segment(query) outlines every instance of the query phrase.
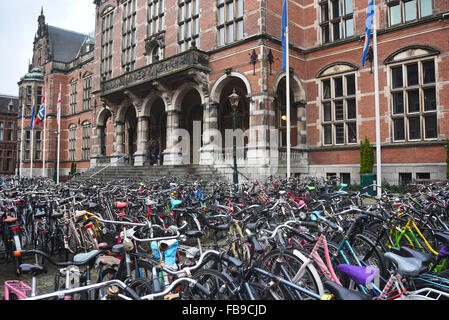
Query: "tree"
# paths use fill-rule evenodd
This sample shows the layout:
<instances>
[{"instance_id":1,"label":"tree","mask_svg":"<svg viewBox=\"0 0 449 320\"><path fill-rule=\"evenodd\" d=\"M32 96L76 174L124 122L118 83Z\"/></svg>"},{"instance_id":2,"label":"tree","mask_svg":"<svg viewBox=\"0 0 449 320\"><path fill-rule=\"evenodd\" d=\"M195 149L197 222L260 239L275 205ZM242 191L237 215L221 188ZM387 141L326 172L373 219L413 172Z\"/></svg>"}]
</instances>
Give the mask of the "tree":
<instances>
[{"instance_id":1,"label":"tree","mask_svg":"<svg viewBox=\"0 0 449 320\"><path fill-rule=\"evenodd\" d=\"M370 144L369 139L365 136L365 140L360 142L360 174L368 174L373 173L374 157L374 149L372 145Z\"/></svg>"}]
</instances>

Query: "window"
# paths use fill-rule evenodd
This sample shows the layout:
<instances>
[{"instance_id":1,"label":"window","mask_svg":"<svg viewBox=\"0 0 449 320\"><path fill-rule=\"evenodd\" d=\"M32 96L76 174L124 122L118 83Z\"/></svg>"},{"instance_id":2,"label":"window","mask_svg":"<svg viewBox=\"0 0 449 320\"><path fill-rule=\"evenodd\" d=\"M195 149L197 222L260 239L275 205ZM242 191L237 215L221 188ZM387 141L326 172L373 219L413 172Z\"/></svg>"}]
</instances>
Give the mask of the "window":
<instances>
[{"instance_id":1,"label":"window","mask_svg":"<svg viewBox=\"0 0 449 320\"><path fill-rule=\"evenodd\" d=\"M70 95L70 114L72 114L76 113L77 95L77 82L78 81L74 80L71 82Z\"/></svg>"},{"instance_id":2,"label":"window","mask_svg":"<svg viewBox=\"0 0 449 320\"><path fill-rule=\"evenodd\" d=\"M42 135L42 131L37 130L34 134L35 135L34 140L34 157L33 161L36 160L41 160L42 152L41 145Z\"/></svg>"},{"instance_id":3,"label":"window","mask_svg":"<svg viewBox=\"0 0 449 320\"><path fill-rule=\"evenodd\" d=\"M36 111L36 113L42 101L42 95L43 97L42 92L42 87L37 87L36 92L36 99L35 104L37 109Z\"/></svg>"},{"instance_id":4,"label":"window","mask_svg":"<svg viewBox=\"0 0 449 320\"><path fill-rule=\"evenodd\" d=\"M407 172L405 173L399 173L399 184L407 184L412 182L412 173Z\"/></svg>"},{"instance_id":5,"label":"window","mask_svg":"<svg viewBox=\"0 0 449 320\"><path fill-rule=\"evenodd\" d=\"M179 29L178 42L180 47L180 51L183 52L189 49L192 45L192 41L194 41L196 47L199 47L199 33L200 29L199 18L199 0L179 0L178 3L179 7L178 14L178 21Z\"/></svg>"},{"instance_id":6,"label":"window","mask_svg":"<svg viewBox=\"0 0 449 320\"><path fill-rule=\"evenodd\" d=\"M320 16L321 38L322 45L323 44L350 37L354 35L354 24L352 0L320 0Z\"/></svg>"},{"instance_id":7,"label":"window","mask_svg":"<svg viewBox=\"0 0 449 320\"><path fill-rule=\"evenodd\" d=\"M430 173L426 172L427 173L416 173L416 179L430 179L431 177L430 178Z\"/></svg>"},{"instance_id":8,"label":"window","mask_svg":"<svg viewBox=\"0 0 449 320\"><path fill-rule=\"evenodd\" d=\"M340 173L340 183L343 183L349 185L351 184L350 173Z\"/></svg>"},{"instance_id":9,"label":"window","mask_svg":"<svg viewBox=\"0 0 449 320\"><path fill-rule=\"evenodd\" d=\"M2 121L0 121L0 141L4 139L4 122Z\"/></svg>"},{"instance_id":10,"label":"window","mask_svg":"<svg viewBox=\"0 0 449 320\"><path fill-rule=\"evenodd\" d=\"M136 0L127 0L123 5L122 28L122 72L126 72L135 70L136 56Z\"/></svg>"},{"instance_id":11,"label":"window","mask_svg":"<svg viewBox=\"0 0 449 320\"><path fill-rule=\"evenodd\" d=\"M76 126L73 124L71 124L68 129L69 131L69 144L68 148L69 156L69 161L73 161L75 160L76 152Z\"/></svg>"},{"instance_id":12,"label":"window","mask_svg":"<svg viewBox=\"0 0 449 320\"><path fill-rule=\"evenodd\" d=\"M90 76L88 76L83 79L83 110L85 111L90 110L91 106L91 87L92 87L91 83L92 77Z\"/></svg>"},{"instance_id":13,"label":"window","mask_svg":"<svg viewBox=\"0 0 449 320\"><path fill-rule=\"evenodd\" d=\"M408 62L390 67L391 83L391 99L392 123L392 133L394 141L407 141L433 139L438 138L437 109L437 103L435 77L435 63L433 59L424 61Z\"/></svg>"},{"instance_id":14,"label":"window","mask_svg":"<svg viewBox=\"0 0 449 320\"><path fill-rule=\"evenodd\" d=\"M151 36L159 33L165 30L165 26L165 15L164 17L165 9L165 0L148 0L148 23L147 36Z\"/></svg>"},{"instance_id":15,"label":"window","mask_svg":"<svg viewBox=\"0 0 449 320\"><path fill-rule=\"evenodd\" d=\"M30 116L32 111L31 112L32 106L32 88L31 86L27 86L26 89L26 105L25 116Z\"/></svg>"},{"instance_id":16,"label":"window","mask_svg":"<svg viewBox=\"0 0 449 320\"><path fill-rule=\"evenodd\" d=\"M244 0L217 0L218 20L217 26L218 30L218 45L221 46L240 40L244 39L244 22L243 18L244 12Z\"/></svg>"},{"instance_id":17,"label":"window","mask_svg":"<svg viewBox=\"0 0 449 320\"><path fill-rule=\"evenodd\" d=\"M82 160L89 160L90 158L90 143L91 127L90 123L88 121L84 121L82 125Z\"/></svg>"},{"instance_id":18,"label":"window","mask_svg":"<svg viewBox=\"0 0 449 320\"><path fill-rule=\"evenodd\" d=\"M28 129L26 132L25 130L25 153L24 160L30 160L31 148L31 133Z\"/></svg>"},{"instance_id":19,"label":"window","mask_svg":"<svg viewBox=\"0 0 449 320\"><path fill-rule=\"evenodd\" d=\"M346 75L339 75L328 78L321 81L322 107L322 115L323 141L324 145L342 145L346 144L357 143L357 124L356 126L357 111L355 93L356 93L355 74L348 74Z\"/></svg>"},{"instance_id":20,"label":"window","mask_svg":"<svg viewBox=\"0 0 449 320\"><path fill-rule=\"evenodd\" d=\"M101 60L101 75L102 79L107 80L112 77L112 67L113 45L113 13L112 9L104 14L102 18L102 34L101 43L102 47Z\"/></svg>"},{"instance_id":21,"label":"window","mask_svg":"<svg viewBox=\"0 0 449 320\"><path fill-rule=\"evenodd\" d=\"M432 4L432 0L387 0L389 20L390 27L391 26L416 20L427 16L432 15L433 8Z\"/></svg>"}]
</instances>

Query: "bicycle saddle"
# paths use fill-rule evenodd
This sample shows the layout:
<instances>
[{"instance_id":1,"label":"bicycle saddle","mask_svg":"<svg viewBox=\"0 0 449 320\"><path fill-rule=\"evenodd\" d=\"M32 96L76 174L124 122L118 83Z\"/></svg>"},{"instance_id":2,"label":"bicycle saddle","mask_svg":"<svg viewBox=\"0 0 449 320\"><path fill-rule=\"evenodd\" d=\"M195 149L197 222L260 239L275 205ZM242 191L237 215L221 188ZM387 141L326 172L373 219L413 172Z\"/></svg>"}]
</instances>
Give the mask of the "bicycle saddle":
<instances>
[{"instance_id":1,"label":"bicycle saddle","mask_svg":"<svg viewBox=\"0 0 449 320\"><path fill-rule=\"evenodd\" d=\"M438 232L434 234L437 240L441 241L444 245L449 246L449 234L445 232Z\"/></svg>"},{"instance_id":2,"label":"bicycle saddle","mask_svg":"<svg viewBox=\"0 0 449 320\"><path fill-rule=\"evenodd\" d=\"M116 202L115 203L116 207L120 209L123 208L127 207L128 205L127 203L118 201Z\"/></svg>"},{"instance_id":3,"label":"bicycle saddle","mask_svg":"<svg viewBox=\"0 0 449 320\"><path fill-rule=\"evenodd\" d=\"M365 285L370 282L376 277L379 275L379 269L372 267L364 267L355 265L343 264L339 264L337 267L338 270L343 273L347 275L352 279L359 285Z\"/></svg>"},{"instance_id":4,"label":"bicycle saddle","mask_svg":"<svg viewBox=\"0 0 449 320\"><path fill-rule=\"evenodd\" d=\"M47 269L45 266L36 264L22 264L19 266L19 270L20 274L30 274L30 272L33 276L37 276L44 273L47 273Z\"/></svg>"},{"instance_id":5,"label":"bicycle saddle","mask_svg":"<svg viewBox=\"0 0 449 320\"><path fill-rule=\"evenodd\" d=\"M92 250L92 251L85 253L80 253L74 256L72 261L78 264L83 264L81 265L87 264L92 261L93 258L96 258L101 251L99 250Z\"/></svg>"},{"instance_id":6,"label":"bicycle saddle","mask_svg":"<svg viewBox=\"0 0 449 320\"><path fill-rule=\"evenodd\" d=\"M392 252L404 257L410 257L418 259L423 263L421 264L429 265L433 258L429 255L412 249L404 246L403 246L399 248L392 248L391 252Z\"/></svg>"},{"instance_id":7,"label":"bicycle saddle","mask_svg":"<svg viewBox=\"0 0 449 320\"><path fill-rule=\"evenodd\" d=\"M428 266L422 264L422 260L412 257L404 257L399 255L392 252L387 252L384 256L386 260L394 263L397 267L397 271L400 275L405 276L414 276L418 275L423 272L426 271Z\"/></svg>"},{"instance_id":8,"label":"bicycle saddle","mask_svg":"<svg viewBox=\"0 0 449 320\"><path fill-rule=\"evenodd\" d=\"M326 280L324 283L325 288L327 289L335 296L336 300L371 300L370 297L360 292L352 290L347 289L332 281Z\"/></svg>"},{"instance_id":9,"label":"bicycle saddle","mask_svg":"<svg viewBox=\"0 0 449 320\"><path fill-rule=\"evenodd\" d=\"M185 232L185 235L190 238L199 238L203 236L205 234L200 230L189 230Z\"/></svg>"}]
</instances>

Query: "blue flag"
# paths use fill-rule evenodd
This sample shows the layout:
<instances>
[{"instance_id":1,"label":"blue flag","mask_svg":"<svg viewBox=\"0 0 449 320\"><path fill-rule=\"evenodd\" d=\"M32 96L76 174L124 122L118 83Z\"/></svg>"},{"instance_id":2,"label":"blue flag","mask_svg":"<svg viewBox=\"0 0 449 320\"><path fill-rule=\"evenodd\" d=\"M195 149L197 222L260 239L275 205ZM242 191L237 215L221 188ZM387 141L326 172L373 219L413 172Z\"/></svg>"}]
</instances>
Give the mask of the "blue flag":
<instances>
[{"instance_id":1,"label":"blue flag","mask_svg":"<svg viewBox=\"0 0 449 320\"><path fill-rule=\"evenodd\" d=\"M284 0L282 14L281 30L282 50L282 70L284 73L286 68L287 54L287 28L288 20L287 5L287 1L289 0Z\"/></svg>"},{"instance_id":2,"label":"blue flag","mask_svg":"<svg viewBox=\"0 0 449 320\"><path fill-rule=\"evenodd\" d=\"M35 113L35 104L33 104L31 119L30 127L32 131L34 127Z\"/></svg>"},{"instance_id":3,"label":"blue flag","mask_svg":"<svg viewBox=\"0 0 449 320\"><path fill-rule=\"evenodd\" d=\"M363 53L362 60L362 66L366 65L365 64L365 61L368 51L371 36L371 32L374 14L374 0L371 0L368 5L367 10L367 14L365 26L365 40Z\"/></svg>"}]
</instances>

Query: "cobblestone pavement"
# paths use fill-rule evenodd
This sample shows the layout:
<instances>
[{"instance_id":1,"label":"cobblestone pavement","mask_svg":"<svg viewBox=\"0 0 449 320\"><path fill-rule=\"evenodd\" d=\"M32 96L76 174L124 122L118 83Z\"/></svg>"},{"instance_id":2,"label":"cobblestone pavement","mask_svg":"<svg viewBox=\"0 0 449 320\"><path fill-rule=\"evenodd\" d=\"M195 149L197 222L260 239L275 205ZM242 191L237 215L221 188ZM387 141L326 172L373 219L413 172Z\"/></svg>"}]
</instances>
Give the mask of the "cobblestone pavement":
<instances>
[{"instance_id":1,"label":"cobblestone pavement","mask_svg":"<svg viewBox=\"0 0 449 320\"><path fill-rule=\"evenodd\" d=\"M15 269L13 263L6 263L3 259L0 263L0 298L3 299L5 294L4 289L4 285L5 281L10 280L19 280L24 282L31 287L32 279L32 275L17 275L14 269ZM47 273L39 276L37 279L37 288L39 294L49 293L54 291L54 279L59 269L47 262L45 265L47 268ZM55 256L54 259L56 261L64 261L66 256ZM23 261L23 263L35 263L34 258L28 258Z\"/></svg>"}]
</instances>

